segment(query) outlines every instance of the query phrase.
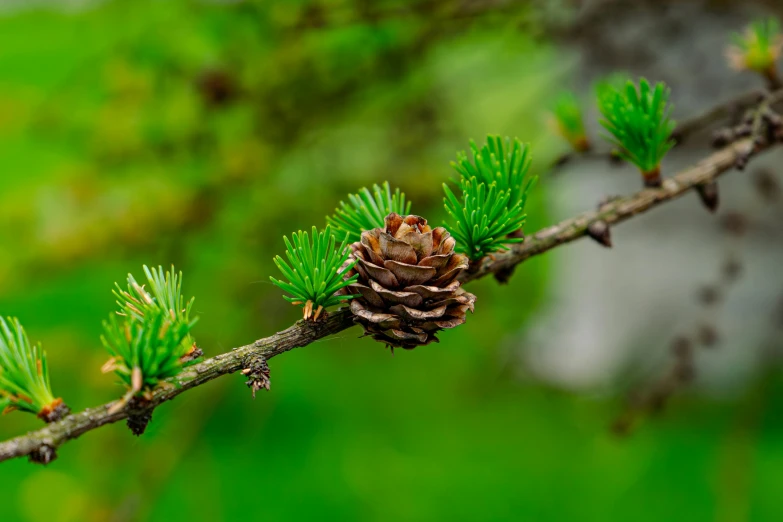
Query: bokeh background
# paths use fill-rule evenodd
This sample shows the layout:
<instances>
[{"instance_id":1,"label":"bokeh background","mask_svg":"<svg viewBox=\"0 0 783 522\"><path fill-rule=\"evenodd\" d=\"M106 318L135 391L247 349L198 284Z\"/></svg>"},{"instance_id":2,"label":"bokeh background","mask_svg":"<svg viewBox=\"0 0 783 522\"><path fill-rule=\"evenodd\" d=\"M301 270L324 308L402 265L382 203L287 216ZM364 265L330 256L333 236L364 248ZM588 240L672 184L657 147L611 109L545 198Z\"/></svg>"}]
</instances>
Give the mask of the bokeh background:
<instances>
[{"instance_id":1,"label":"bokeh background","mask_svg":"<svg viewBox=\"0 0 783 522\"><path fill-rule=\"evenodd\" d=\"M596 141L595 111L589 102L593 81L620 70L672 85L676 118L684 118L758 84L756 79L729 71L721 54L730 34L755 17L782 10L775 2L339 0L235 1L162 0L41 2L6 0L0 4L0 314L19 316L33 340L41 340L49 355L54 391L76 409L109 401L123 393L112 376L99 372L106 357L99 340L101 321L114 310L113 284L146 264L174 265L185 272L185 293L196 296L197 341L209 357L285 328L300 316L269 282L285 234L319 225L347 193L386 180L406 191L416 212L437 223L444 219L441 184L451 178L454 154L489 133L518 137L532 144L539 184L529 206L529 232L592 207L605 195L638 191L639 181L631 169L588 158L552 170L552 163L569 148L547 125L547 105L565 87L583 94ZM145 436L135 439L123 425L106 426L60 448L60 459L45 469L20 460L0 464L0 521L297 520L776 521L783 515L779 499L783 454L782 386L776 372L781 342L774 315L782 289L783 211L755 188L751 172L722 180L722 212L709 216L692 195L617 228L611 252L585 240L523 263L506 287L488 279L470 285L480 300L467 325L444 334L440 344L394 355L353 329L272 360L272 391L252 399L240 376L223 377L158 408ZM742 261L743 275L719 306L705 307L697 296L719 276L726 257ZM695 378L685 386L666 388L674 361L670 346L681 335L693 340ZM709 153L708 134L695 137L666 160L670 172ZM17 413L0 418L1 439L39 427L34 417ZM744 217L750 231L740 239L719 227L730 212ZM704 349L705 326L717 332L718 341ZM783 160L772 154L756 164L773 168Z\"/></svg>"}]
</instances>

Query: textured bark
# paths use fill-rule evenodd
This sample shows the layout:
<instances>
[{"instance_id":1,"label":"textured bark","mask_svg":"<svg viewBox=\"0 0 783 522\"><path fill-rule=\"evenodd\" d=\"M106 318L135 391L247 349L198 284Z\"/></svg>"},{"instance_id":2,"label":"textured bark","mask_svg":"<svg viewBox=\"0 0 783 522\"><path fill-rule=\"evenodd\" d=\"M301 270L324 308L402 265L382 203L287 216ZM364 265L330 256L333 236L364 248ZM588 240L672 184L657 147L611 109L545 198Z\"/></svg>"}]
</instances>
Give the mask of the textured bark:
<instances>
[{"instance_id":1,"label":"textured bark","mask_svg":"<svg viewBox=\"0 0 783 522\"><path fill-rule=\"evenodd\" d=\"M234 373L258 363L258 357L268 359L349 328L355 323L349 310L340 310L317 322L299 321L287 329L268 337L206 360L186 369L178 376L169 380L167 386L159 387L143 407L129 405L117 412L110 412L114 402L82 411L22 436L0 443L0 461L28 455L35 461L50 461L53 457L53 451L66 442L99 427L150 411L162 403L171 400L183 392L226 374ZM585 236L590 225L601 220L609 226L627 220L652 208L679 197L698 186L710 182L723 173L733 168L737 160L747 154L753 145L751 139L745 139L709 156L695 166L663 180L662 187L657 189L646 189L630 196L613 200L601 206L599 210L582 214L528 236L524 242L513 246L510 250L485 258L473 269L462 273L461 281L466 282L508 270L529 258Z\"/></svg>"}]
</instances>

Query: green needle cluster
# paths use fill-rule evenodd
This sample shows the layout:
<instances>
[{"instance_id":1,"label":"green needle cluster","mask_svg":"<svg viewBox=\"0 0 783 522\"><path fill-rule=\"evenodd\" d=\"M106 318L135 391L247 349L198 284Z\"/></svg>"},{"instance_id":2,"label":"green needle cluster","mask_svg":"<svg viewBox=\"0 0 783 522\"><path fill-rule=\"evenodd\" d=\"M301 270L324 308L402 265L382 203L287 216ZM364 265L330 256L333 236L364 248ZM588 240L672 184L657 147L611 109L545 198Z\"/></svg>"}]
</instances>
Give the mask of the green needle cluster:
<instances>
[{"instance_id":1,"label":"green needle cluster","mask_svg":"<svg viewBox=\"0 0 783 522\"><path fill-rule=\"evenodd\" d=\"M670 91L662 82L651 87L647 80L642 77L638 87L630 80L621 88L608 84L598 90L599 108L604 118L600 123L610 133L604 136L617 150L617 155L637 166L641 172L648 186L660 186L660 164L662 159L674 145L672 134L676 124L670 118L671 107L668 102Z\"/></svg>"},{"instance_id":2,"label":"green needle cluster","mask_svg":"<svg viewBox=\"0 0 783 522\"><path fill-rule=\"evenodd\" d=\"M335 238L328 224L324 231L319 233L315 227L312 228L312 241L307 232L299 231L293 234L291 240L284 236L288 263L280 255L274 258L275 263L288 282L270 277L271 281L290 295L283 298L303 309L303 318L317 320L325 308L336 305L354 296L350 295L337 295L338 291L356 282L358 274L346 279L345 274L355 265L355 260L349 261L351 249L347 246L348 235L336 249Z\"/></svg>"},{"instance_id":3,"label":"green needle cluster","mask_svg":"<svg viewBox=\"0 0 783 522\"><path fill-rule=\"evenodd\" d=\"M475 178L479 181L488 185L496 183L499 191L508 192L512 204L522 200L533 181L532 179L525 180L531 165L532 161L529 151L529 145L521 143L518 139L503 138L489 135L486 143L480 149L472 139L469 145L472 153L472 163L469 159L467 153L463 151L457 153L457 161L450 164L460 175L460 179L468 179Z\"/></svg>"},{"instance_id":4,"label":"green needle cluster","mask_svg":"<svg viewBox=\"0 0 783 522\"><path fill-rule=\"evenodd\" d=\"M398 187L393 193L388 182L384 182L382 186L374 185L371 191L365 187L359 190L359 194L348 194L348 203L341 201L333 216L327 217L327 222L339 235L348 234L348 239L352 242L359 241L363 231L378 228L383 228L385 224L385 217L392 212L402 215L409 215L411 203L406 201L405 194L400 192Z\"/></svg>"},{"instance_id":5,"label":"green needle cluster","mask_svg":"<svg viewBox=\"0 0 783 522\"><path fill-rule=\"evenodd\" d=\"M119 284L115 284L114 294L117 299L117 304L120 308L118 314L133 320L143 322L146 314L153 310L160 310L166 313L175 322L191 323L190 315L194 300L193 298L186 302L182 294L182 272L176 273L173 265L170 271L165 272L161 266L156 269L151 269L144 265L143 270L147 280L146 285L140 285L130 273L127 277L127 289L123 289ZM194 345L193 340L189 334L183 342L186 348L192 349Z\"/></svg>"},{"instance_id":6,"label":"green needle cluster","mask_svg":"<svg viewBox=\"0 0 783 522\"><path fill-rule=\"evenodd\" d=\"M520 229L525 225L526 217L524 208L527 194L525 191L521 200L511 204L511 195L509 191L500 190L497 183L487 184L474 178L461 180L462 195L459 199L446 184L443 185L445 196L444 201L446 210L454 221L450 231L457 241L456 249L475 261L490 253L506 249L508 244L524 241L522 237L507 237Z\"/></svg>"},{"instance_id":7,"label":"green needle cluster","mask_svg":"<svg viewBox=\"0 0 783 522\"><path fill-rule=\"evenodd\" d=\"M732 67L739 70L750 70L767 75L776 72L776 62L780 55L783 44L783 36L781 32L780 23L775 18L770 18L753 22L742 34L736 33L732 35L732 42L727 51L727 57Z\"/></svg>"},{"instance_id":8,"label":"green needle cluster","mask_svg":"<svg viewBox=\"0 0 783 522\"><path fill-rule=\"evenodd\" d=\"M457 196L447 185L443 185L445 194L444 205L453 222L448 228L457 241L456 249L475 261L490 253L506 249L508 244L522 241L520 231L526 221L525 206L528 194L537 178L527 176L532 162L528 144L523 144L518 140L489 135L486 144L480 148L471 140L472 162L464 151L457 154L457 161L451 164L460 175L461 198Z\"/></svg>"},{"instance_id":9,"label":"green needle cluster","mask_svg":"<svg viewBox=\"0 0 783 522\"><path fill-rule=\"evenodd\" d=\"M145 389L150 390L163 380L174 376L186 365L201 355L201 350L197 348L189 332L198 319L190 317L194 298L186 302L182 294L182 273L177 274L174 270L164 272L162 266L151 270L145 265L143 269L147 280L146 285L140 285L130 273L127 278L127 291L117 284L114 293L120 310L104 324L103 344L112 357L103 367L104 372L113 371L130 390L124 401Z\"/></svg>"},{"instance_id":10,"label":"green needle cluster","mask_svg":"<svg viewBox=\"0 0 783 522\"><path fill-rule=\"evenodd\" d=\"M183 343L188 336L193 323L173 321L167 313L159 309L150 308L145 315L143 320L122 320L115 316L104 322L103 344L112 357L106 369L114 371L134 395L144 389L152 389L162 380L177 375L183 367L183 359L189 354Z\"/></svg>"},{"instance_id":11,"label":"green needle cluster","mask_svg":"<svg viewBox=\"0 0 783 522\"><path fill-rule=\"evenodd\" d=\"M63 401L55 399L51 391L48 367L45 353L39 345L32 345L18 319L9 317L7 321L0 317L0 410L9 411L14 409L33 413L46 419Z\"/></svg>"}]
</instances>

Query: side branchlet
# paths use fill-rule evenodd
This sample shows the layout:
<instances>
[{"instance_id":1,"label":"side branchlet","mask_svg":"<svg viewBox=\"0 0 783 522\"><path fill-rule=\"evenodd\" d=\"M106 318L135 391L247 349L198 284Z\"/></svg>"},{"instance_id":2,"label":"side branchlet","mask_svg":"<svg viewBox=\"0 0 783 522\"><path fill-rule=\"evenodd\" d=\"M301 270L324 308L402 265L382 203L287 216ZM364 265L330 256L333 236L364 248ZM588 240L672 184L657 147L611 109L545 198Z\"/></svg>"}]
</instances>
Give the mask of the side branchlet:
<instances>
[{"instance_id":1,"label":"side branchlet","mask_svg":"<svg viewBox=\"0 0 783 522\"><path fill-rule=\"evenodd\" d=\"M469 180L475 177L479 183L484 183L488 186L494 182L497 186L497 190L509 194L509 203L514 204L521 201L524 207L524 199L535 180L527 176L532 162L529 145L521 142L517 139L511 140L508 136L504 139L499 136L489 135L484 145L480 149L472 139L470 145L472 156L472 162L465 151L457 153L457 161L450 164L460 175L460 180Z\"/></svg>"},{"instance_id":2,"label":"side branchlet","mask_svg":"<svg viewBox=\"0 0 783 522\"><path fill-rule=\"evenodd\" d=\"M777 63L783 49L783 34L778 19L770 18L757 21L748 26L743 33L736 33L732 35L732 42L726 50L726 56L730 66L736 70L746 70L755 72L764 76L770 89L776 90L782 86L778 72Z\"/></svg>"},{"instance_id":3,"label":"side branchlet","mask_svg":"<svg viewBox=\"0 0 783 522\"><path fill-rule=\"evenodd\" d=\"M183 341L188 337L195 320L188 323L172 320L169 314L159 309L150 308L144 316L143 320L122 320L113 315L104 324L104 334L101 339L104 346L112 357L103 367L104 372L113 371L128 388L128 392L116 408L122 407L133 397L144 392L149 393L164 380L177 375L181 370L189 348Z\"/></svg>"},{"instance_id":4,"label":"side branchlet","mask_svg":"<svg viewBox=\"0 0 783 522\"><path fill-rule=\"evenodd\" d=\"M182 272L177 273L172 265L171 271L165 271L159 266L155 269L151 269L145 265L143 269L147 282L144 286L137 282L132 274L128 274L127 281L127 290L116 284L113 291L120 309L117 314L132 320L143 322L146 313L150 310L156 309L165 312L175 322L191 323L190 316L195 297L186 302L182 292ZM187 349L187 357L190 363L203 354L189 334L183 341Z\"/></svg>"},{"instance_id":5,"label":"side branchlet","mask_svg":"<svg viewBox=\"0 0 783 522\"><path fill-rule=\"evenodd\" d=\"M329 225L320 234L314 226L312 230L312 240L306 232L299 231L293 234L291 240L284 236L288 263L280 255L274 258L275 264L288 281L280 280L270 277L271 282L291 295L284 297L287 301L303 308L303 318L317 320L326 308L336 305L354 296L337 292L356 282L358 274L346 279L345 275L354 265L356 261L349 261L350 251L348 244L348 234L339 246L335 249L335 238Z\"/></svg>"},{"instance_id":6,"label":"side branchlet","mask_svg":"<svg viewBox=\"0 0 783 522\"><path fill-rule=\"evenodd\" d=\"M39 345L31 344L25 331L17 318L4 319L0 316L0 409L5 413L14 410L30 412L47 422L58 420L68 414L69 410L60 398L55 398L51 390L50 380L46 354Z\"/></svg>"},{"instance_id":7,"label":"side branchlet","mask_svg":"<svg viewBox=\"0 0 783 522\"><path fill-rule=\"evenodd\" d=\"M194 298L186 302L182 294L182 273L177 274L174 269L164 272L161 266L152 270L144 266L147 285L140 285L130 273L127 279L127 291L118 285L113 292L120 310L104 323L103 345L112 356L102 369L105 373L114 372L129 390L115 408L120 409L136 396L148 394L163 381L178 374L184 366L189 365L204 353L196 346L190 332L198 318L190 317Z\"/></svg>"},{"instance_id":8,"label":"side branchlet","mask_svg":"<svg viewBox=\"0 0 783 522\"><path fill-rule=\"evenodd\" d=\"M443 185L445 196L444 201L446 210L453 220L449 230L457 241L457 250L466 254L474 262L491 253L507 249L507 245L523 241L522 237L507 237L511 234L521 229L526 221L525 206L528 191L532 184L528 184L519 201L511 203L511 192L498 189L498 184L494 182L488 185L474 177L461 180L461 197L457 197L447 184Z\"/></svg>"},{"instance_id":9,"label":"side branchlet","mask_svg":"<svg viewBox=\"0 0 783 522\"><path fill-rule=\"evenodd\" d=\"M640 78L638 87L629 80L622 89L610 84L598 89L598 98L599 108L604 118L600 123L609 133L603 136L617 149L617 155L638 167L641 172L646 186L656 187L661 185L660 168L661 160L675 144L672 135L676 124L670 117L671 107L668 102L670 91L662 82L652 87L646 79Z\"/></svg>"},{"instance_id":10,"label":"side branchlet","mask_svg":"<svg viewBox=\"0 0 783 522\"><path fill-rule=\"evenodd\" d=\"M460 175L459 184L462 197L457 197L450 187L444 184L445 208L454 221L448 228L457 240L457 250L466 254L471 260L475 261L490 253L506 249L509 244L523 241L521 230L526 220L525 207L527 197L537 178L528 175L532 161L528 145L517 140L490 135L483 146L478 147L475 142L470 141L471 159L466 152L458 152L456 162L452 162L452 166Z\"/></svg>"}]
</instances>

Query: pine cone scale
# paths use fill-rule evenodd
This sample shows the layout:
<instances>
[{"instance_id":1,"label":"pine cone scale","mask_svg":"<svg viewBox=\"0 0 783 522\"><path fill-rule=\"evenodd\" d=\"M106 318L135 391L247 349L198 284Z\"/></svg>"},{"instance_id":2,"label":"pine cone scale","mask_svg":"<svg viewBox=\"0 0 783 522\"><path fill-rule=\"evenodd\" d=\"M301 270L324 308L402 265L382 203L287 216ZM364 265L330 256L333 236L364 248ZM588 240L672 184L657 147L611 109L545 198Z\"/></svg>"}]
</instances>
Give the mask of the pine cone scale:
<instances>
[{"instance_id":1,"label":"pine cone scale","mask_svg":"<svg viewBox=\"0 0 783 522\"><path fill-rule=\"evenodd\" d=\"M375 307L384 307L384 301L376 291L367 286L357 283L348 287L349 292L354 295L361 295L368 304Z\"/></svg>"},{"instance_id":2,"label":"pine cone scale","mask_svg":"<svg viewBox=\"0 0 783 522\"><path fill-rule=\"evenodd\" d=\"M469 265L467 259L468 258L464 258L464 263L459 264L458 266L450 270L440 277L431 283L435 286L440 286L447 285L454 281L459 274L463 271L467 269Z\"/></svg>"},{"instance_id":3,"label":"pine cone scale","mask_svg":"<svg viewBox=\"0 0 783 522\"><path fill-rule=\"evenodd\" d=\"M405 288L404 291L416 293L427 299L433 299L441 297L446 297L452 294L460 286L459 282L455 281L444 287L417 285L410 286Z\"/></svg>"},{"instance_id":4,"label":"pine cone scale","mask_svg":"<svg viewBox=\"0 0 783 522\"><path fill-rule=\"evenodd\" d=\"M403 241L407 241L415 251L419 259L431 255L434 243L431 231L426 233L418 233L413 229L402 237Z\"/></svg>"},{"instance_id":5,"label":"pine cone scale","mask_svg":"<svg viewBox=\"0 0 783 522\"><path fill-rule=\"evenodd\" d=\"M382 232L379 235L379 250L376 254L381 255L381 252L391 260L410 265L417 263L417 253L413 246L401 240L396 239L388 233Z\"/></svg>"},{"instance_id":6,"label":"pine cone scale","mask_svg":"<svg viewBox=\"0 0 783 522\"><path fill-rule=\"evenodd\" d=\"M428 336L426 332L416 333L392 329L387 335L389 335L393 338L400 341L417 341L420 343L426 343Z\"/></svg>"},{"instance_id":7,"label":"pine cone scale","mask_svg":"<svg viewBox=\"0 0 783 522\"><path fill-rule=\"evenodd\" d=\"M365 235L363 234L360 242L364 249L358 251L362 253L366 253L369 258L369 261L376 265L383 265L384 259L381 254L381 250L379 242L379 238L370 234ZM354 248L355 244L352 247L356 254L358 247ZM360 256L361 259L366 259Z\"/></svg>"},{"instance_id":8,"label":"pine cone scale","mask_svg":"<svg viewBox=\"0 0 783 522\"><path fill-rule=\"evenodd\" d=\"M428 322L422 324L422 329L426 331L436 331L444 329L451 329L464 324L466 319L463 317L461 318L452 318L444 319L436 321Z\"/></svg>"},{"instance_id":9,"label":"pine cone scale","mask_svg":"<svg viewBox=\"0 0 783 522\"><path fill-rule=\"evenodd\" d=\"M384 267L393 273L400 286L420 285L429 281L436 276L437 270L433 267L408 264L392 260L385 260Z\"/></svg>"},{"instance_id":10,"label":"pine cone scale","mask_svg":"<svg viewBox=\"0 0 783 522\"><path fill-rule=\"evenodd\" d=\"M443 305L433 309L427 310L422 310L408 307L402 304L391 306L389 309L392 313L404 319L419 321L442 318L445 313L447 306Z\"/></svg>"},{"instance_id":11,"label":"pine cone scale","mask_svg":"<svg viewBox=\"0 0 783 522\"><path fill-rule=\"evenodd\" d=\"M363 260L361 257L358 261L357 265L364 269L365 274L361 274L360 280L376 280L385 287L394 288L399 286L396 276L388 269Z\"/></svg>"},{"instance_id":12,"label":"pine cone scale","mask_svg":"<svg viewBox=\"0 0 783 522\"><path fill-rule=\"evenodd\" d=\"M364 307L355 298L351 303L351 310L354 315L375 325L379 325L384 328L394 328L399 326L401 322L400 318L392 314L375 312Z\"/></svg>"},{"instance_id":13,"label":"pine cone scale","mask_svg":"<svg viewBox=\"0 0 783 522\"><path fill-rule=\"evenodd\" d=\"M424 301L423 297L415 292L387 290L383 288L374 281L370 281L372 290L384 301L391 303L403 304L409 306L414 307L422 305Z\"/></svg>"},{"instance_id":14,"label":"pine cone scale","mask_svg":"<svg viewBox=\"0 0 783 522\"><path fill-rule=\"evenodd\" d=\"M438 269L442 268L447 265L452 256L446 255L434 255L423 258L419 263L419 266L428 266L433 268Z\"/></svg>"}]
</instances>

